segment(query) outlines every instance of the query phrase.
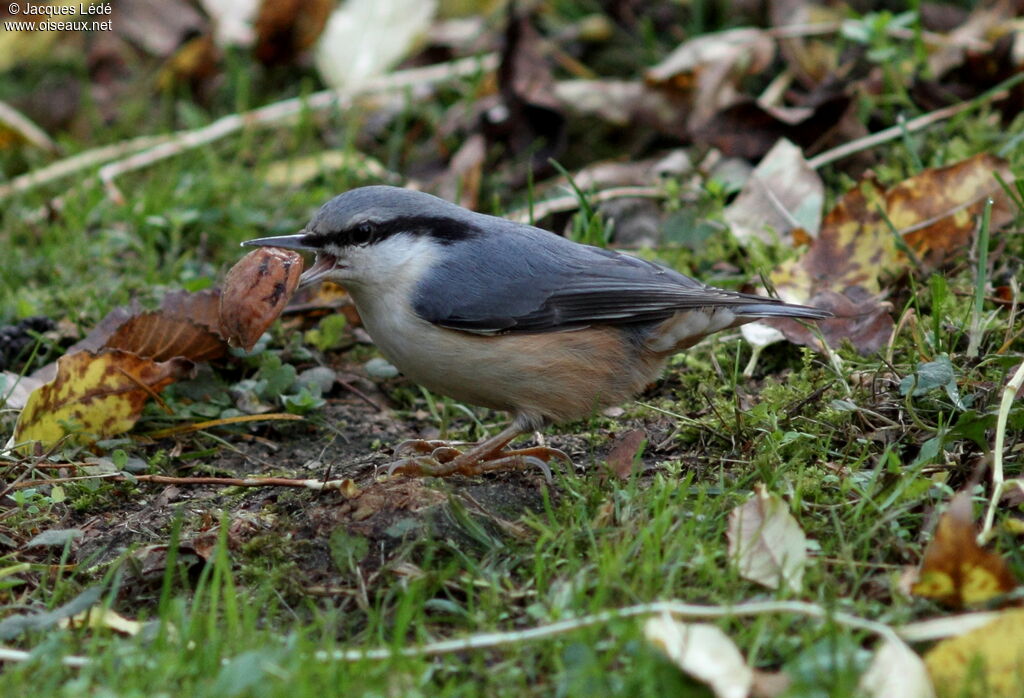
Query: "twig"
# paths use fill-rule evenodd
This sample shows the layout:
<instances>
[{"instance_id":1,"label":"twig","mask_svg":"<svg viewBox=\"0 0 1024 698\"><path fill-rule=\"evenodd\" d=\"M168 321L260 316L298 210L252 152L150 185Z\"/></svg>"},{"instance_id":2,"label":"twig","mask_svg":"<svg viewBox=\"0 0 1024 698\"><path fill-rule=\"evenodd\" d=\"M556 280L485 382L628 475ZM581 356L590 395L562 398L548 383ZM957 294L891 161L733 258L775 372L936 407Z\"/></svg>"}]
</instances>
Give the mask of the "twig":
<instances>
[{"instance_id":1,"label":"twig","mask_svg":"<svg viewBox=\"0 0 1024 698\"><path fill-rule=\"evenodd\" d=\"M0 661L6 661L21 662L28 661L33 656L30 652L7 647L0 646ZM79 668L84 667L90 664L91 659L87 657L74 655L66 655L60 658L60 662L65 666L75 668Z\"/></svg>"},{"instance_id":2,"label":"twig","mask_svg":"<svg viewBox=\"0 0 1024 698\"><path fill-rule=\"evenodd\" d=\"M354 385L340 378L337 378L337 383L373 408L378 412L384 412L385 408L377 403Z\"/></svg>"},{"instance_id":3,"label":"twig","mask_svg":"<svg viewBox=\"0 0 1024 698\"><path fill-rule=\"evenodd\" d=\"M35 457L37 463L45 459L54 453L70 438L70 434L66 434L58 439L47 449L41 454ZM4 489L0 491L0 498L4 497L11 491L19 487L22 480L31 472L31 468L25 470L16 477L14 481L10 483L6 483ZM25 446L29 442L24 442L20 444L13 444L14 437L12 435L7 448L13 450L21 446Z\"/></svg>"},{"instance_id":4,"label":"twig","mask_svg":"<svg viewBox=\"0 0 1024 698\"><path fill-rule=\"evenodd\" d=\"M261 413L263 414L245 415L180 425L143 434L143 436L152 439L159 439L171 436L184 434L216 427L225 426L254 421L303 421L303 416L287 413Z\"/></svg>"},{"instance_id":5,"label":"twig","mask_svg":"<svg viewBox=\"0 0 1024 698\"><path fill-rule=\"evenodd\" d=\"M539 202L533 205L532 211L528 208L509 213L506 217L517 222L528 223L532 220L540 220L554 213L571 211L577 209L580 205L580 199L575 194L568 194ZM587 196L588 201L594 203L600 203L619 198L652 198L656 199L667 198L667 194L662 188L647 186L627 186L610 188L596 192Z\"/></svg>"},{"instance_id":6,"label":"twig","mask_svg":"<svg viewBox=\"0 0 1024 698\"><path fill-rule=\"evenodd\" d=\"M842 30L844 22L823 22L819 23L793 24L767 29L763 32L768 36L777 40L820 36L835 34ZM977 51L990 51L992 47L991 42L968 37L958 40L939 33L925 31L921 33L922 40L930 46L940 48L951 46L971 49ZM886 27L886 35L905 40L914 38L914 31L893 27Z\"/></svg>"},{"instance_id":7,"label":"twig","mask_svg":"<svg viewBox=\"0 0 1024 698\"><path fill-rule=\"evenodd\" d=\"M1000 616L1003 611L979 611L950 616L945 616L909 623L895 629L901 638L908 642L930 642L943 639L948 637L960 635L988 624Z\"/></svg>"},{"instance_id":8,"label":"twig","mask_svg":"<svg viewBox=\"0 0 1024 698\"><path fill-rule=\"evenodd\" d=\"M127 154L152 147L169 139L169 135L143 136L130 140L91 149L12 179L11 181L0 185L0 201L10 196L54 181Z\"/></svg>"},{"instance_id":9,"label":"twig","mask_svg":"<svg viewBox=\"0 0 1024 698\"><path fill-rule=\"evenodd\" d=\"M0 101L0 123L19 134L24 140L40 148L53 153L59 152L59 147L48 135L26 116L5 102Z\"/></svg>"},{"instance_id":10,"label":"twig","mask_svg":"<svg viewBox=\"0 0 1024 698\"><path fill-rule=\"evenodd\" d=\"M1004 387L997 419L995 442L993 451L992 492L983 527L978 539L980 544L986 543L992 532L995 509L1004 491L1007 486L1014 485L1024 491L1024 480L1016 479L1008 481L1004 481L1003 454L1008 417L1017 393L1024 384L1024 361L1018 367L1011 380Z\"/></svg>"},{"instance_id":11,"label":"twig","mask_svg":"<svg viewBox=\"0 0 1024 698\"><path fill-rule=\"evenodd\" d=\"M158 475L126 475L119 473L104 473L104 474L36 480L26 480L12 484L8 489L18 489L94 479L105 479L117 482L146 482L179 485L200 485L207 484L240 487L292 487L316 490L337 490L350 497L355 496L359 490L351 478L345 478L325 481L320 479L297 479L273 477L240 478L199 476L195 477L178 477Z\"/></svg>"},{"instance_id":12,"label":"twig","mask_svg":"<svg viewBox=\"0 0 1024 698\"><path fill-rule=\"evenodd\" d=\"M427 657L525 643L553 637L615 620L666 613L674 616L688 618L715 618L786 613L830 620L847 627L870 632L886 640L900 642L897 632L886 625L842 612L834 612L815 604L793 601L743 603L733 606L717 606L689 604L677 601L660 601L606 611L518 631L489 632L456 639L444 640L416 646L320 651L316 653L315 658L326 661L345 661L384 660L397 657Z\"/></svg>"},{"instance_id":13,"label":"twig","mask_svg":"<svg viewBox=\"0 0 1024 698\"><path fill-rule=\"evenodd\" d=\"M497 54L487 54L477 57L463 58L446 63L394 72L372 81L351 92L324 90L305 97L293 98L242 113L225 116L204 127L172 134L166 142L100 168L99 176L109 198L120 205L127 201L114 180L122 174L146 167L189 150L208 144L247 127L265 126L277 123L299 114L305 110L317 111L335 107L346 108L356 96L363 94L396 91L432 84L496 69L498 62Z\"/></svg>"},{"instance_id":14,"label":"twig","mask_svg":"<svg viewBox=\"0 0 1024 698\"><path fill-rule=\"evenodd\" d=\"M1005 97L1009 89L1024 80L1024 73L1020 73L969 101L944 107L906 122L831 149L809 159L807 163L813 170L859 152L901 137L908 133L919 131L933 124L950 118L964 112L969 111L991 101Z\"/></svg>"}]
</instances>

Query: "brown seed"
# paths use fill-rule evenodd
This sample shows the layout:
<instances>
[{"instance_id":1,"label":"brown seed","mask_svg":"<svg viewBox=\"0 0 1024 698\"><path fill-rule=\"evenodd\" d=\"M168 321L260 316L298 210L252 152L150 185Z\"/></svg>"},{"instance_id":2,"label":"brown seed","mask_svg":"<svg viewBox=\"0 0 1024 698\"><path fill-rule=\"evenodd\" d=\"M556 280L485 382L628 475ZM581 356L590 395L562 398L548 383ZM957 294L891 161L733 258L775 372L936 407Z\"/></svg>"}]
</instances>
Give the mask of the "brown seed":
<instances>
[{"instance_id":1,"label":"brown seed","mask_svg":"<svg viewBox=\"0 0 1024 698\"><path fill-rule=\"evenodd\" d=\"M303 267L301 255L295 251L270 247L262 247L248 254L232 267L227 274L220 300L220 330L231 345L251 349L262 334L280 314L290 299L298 284Z\"/></svg>"}]
</instances>

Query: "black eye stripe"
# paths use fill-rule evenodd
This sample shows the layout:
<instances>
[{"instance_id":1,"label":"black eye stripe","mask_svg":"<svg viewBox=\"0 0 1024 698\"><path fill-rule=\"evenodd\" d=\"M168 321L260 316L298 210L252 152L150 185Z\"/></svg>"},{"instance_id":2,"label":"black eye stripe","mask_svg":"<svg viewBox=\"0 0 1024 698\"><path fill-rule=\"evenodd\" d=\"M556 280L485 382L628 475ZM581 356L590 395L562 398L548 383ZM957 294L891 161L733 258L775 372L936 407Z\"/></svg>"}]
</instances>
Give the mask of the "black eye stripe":
<instances>
[{"instance_id":1,"label":"black eye stripe","mask_svg":"<svg viewBox=\"0 0 1024 698\"><path fill-rule=\"evenodd\" d=\"M303 242L313 247L321 247L327 244L334 244L341 247L374 244L400 233L421 237L430 237L444 245L450 244L480 235L482 231L470 222L453 218L433 216L403 216L383 221L363 221L341 231L321 231L307 234Z\"/></svg>"}]
</instances>

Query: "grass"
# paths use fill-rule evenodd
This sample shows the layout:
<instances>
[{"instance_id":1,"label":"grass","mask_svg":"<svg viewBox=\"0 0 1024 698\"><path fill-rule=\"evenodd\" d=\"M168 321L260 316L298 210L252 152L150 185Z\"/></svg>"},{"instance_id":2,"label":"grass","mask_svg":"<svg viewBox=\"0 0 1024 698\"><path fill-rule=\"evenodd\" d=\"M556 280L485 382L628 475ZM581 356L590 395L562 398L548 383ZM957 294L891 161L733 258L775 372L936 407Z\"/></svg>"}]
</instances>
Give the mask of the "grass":
<instances>
[{"instance_id":1,"label":"grass","mask_svg":"<svg viewBox=\"0 0 1024 698\"><path fill-rule=\"evenodd\" d=\"M1021 359L1021 314L1011 323L977 283L982 267L964 260L945 274L893 284L894 316L915 315L895 337L890 358L839 348L841 375L819 356L789 344L767 348L752 379L741 376L750 350L734 336L709 341L676 358L662 383L621 414L548 430L549 439L568 438L591 456L519 500L474 507L497 484L425 482L420 495L441 502L426 515L396 518L387 534L359 528L343 500L301 492L218 491L163 507L174 516L146 519L145 512L162 493L150 486L84 483L26 493L0 510L0 616L59 608L90 588L103 588L103 605L146 624L135 637L105 628L61 627L53 623L0 638L0 643L31 651L30 660L3 665L0 692L9 695L227 696L388 695L711 695L708 689L685 677L643 639L638 619L614 619L545 639L429 657L334 662L335 650L408 647L499 630L521 630L640 603L671 599L704 604L799 600L892 625L945 613L938 606L900 591L902 570L919 562L938 508L953 491L976 482L979 463L987 459L999 388ZM364 120L357 114L331 114L265 133L245 133L123 178L129 205L115 207L91 178L15 197L0 213L6 249L0 257L0 325L39 314L89 330L112 308L137 299L150 304L169 289L213 286L239 255L239 240L295 232L322 201L366 179L347 170L290 187L268 187L259 173L271 163L353 145ZM716 620L755 667L788 673L791 696L854 696L875 639L864 631L787 612ZM760 483L783 496L811 542L812 556L801 593L768 590L740 577L727 555L727 516ZM1014 136L980 113L886 146L878 174L887 184L978 151L995 151ZM712 229L700 244L644 252L712 283L733 286L793 252L759 247L751 259L724 231ZM495 427L498 418L392 380L382 387L396 407L392 421L469 439ZM160 473L230 472L232 452L249 434L238 433L147 446L124 439L112 445ZM341 425L323 410L306 425L265 432L283 445L314 441L338 469L368 454L352 437L389 445L395 439L376 422ZM409 103L397 118L404 135L382 138L369 154L400 172L445 115L440 106ZM111 538L88 555L24 545L40 530L122 524L137 534ZM643 425L650 435L641 470L625 481L606 476L600 460L617 433ZM356 370L373 352L367 348L301 354L294 335L278 327L269 350L301 366L321 359ZM949 356L962 407L943 389L901 396L899 381L942 354ZM1024 237L1003 232L991 240L994 285L1020 271ZM258 374L259 358L216 369L217 391ZM1020 578L1024 553L1011 533L1000 531L994 544ZM173 388L169 403L189 420L216 401L197 401ZM200 124L221 115L187 104L155 127L180 126L181 113ZM573 229L590 240L602 239L601 220L586 210ZM35 366L59 356L62 342L53 334L41 336ZM166 546L153 570L141 563L142 545L156 539ZM725 197L711 186L699 203L715 221ZM827 171L830 200L853 184L840 171ZM232 109L249 95L246 78L234 73ZM1011 448L1018 448L1024 412L1011 413ZM467 104L474 93L470 86L444 94L453 104ZM282 472L323 473L280 459L272 462ZM0 412L0 437L7 440L15 415ZM205 560L191 546L202 534L212 544ZM47 215L41 208L56 194L63 200L59 213ZM154 407L138 430L164 424ZM1024 175L1024 153L1010 154L1014 172ZM498 199L511 209L523 192L504 192ZM587 162L576 152L563 163L569 171ZM1007 459L1008 476L1020 475L1019 456ZM63 666L66 656L87 657L86 666ZM55 459L82 460L87 452L70 450ZM5 481L23 472L8 462ZM112 132L138 133L122 122Z\"/></svg>"},{"instance_id":2,"label":"grass","mask_svg":"<svg viewBox=\"0 0 1024 698\"><path fill-rule=\"evenodd\" d=\"M636 480L609 493L596 492L589 478L568 477L556 483L565 494L561 503L523 520L530 540L514 543L477 530L470 544L443 540L422 541L413 551L424 574L382 593L361 623L324 607L285 610L270 585L250 589L238 584L226 554L204 569L190 600L173 596L174 580L165 580L151 639L125 639L82 631L49 632L36 660L10 667L2 678L8 686L29 685L43 694L77 694L115 685L119 695L152 694L154 687L165 685L176 695L276 695L296 691L303 695L325 690L426 692L432 695L512 694L550 691L575 695L587 690L619 695L644 694L686 684L639 638L636 621L627 620L576 632L566 638L516 648L513 652L477 653L445 658L441 663L418 659L348 665L316 660L317 653L364 644L396 647L430 641L437 626L459 633L506 625L510 620L549 621L658 598L698 598L711 604L742 601L745 585L730 570L720 546L693 543L722 539L727 506L739 500L713 487L694 485L691 477L656 477L650 481ZM736 621L725 626L742 646L756 646L781 632L790 651L836 640L838 628L766 616L749 623ZM771 643L751 658L774 664L789 655L786 647ZM66 654L85 655L93 660L85 669L60 669L53 660ZM610 495L611 512L596 526L591 512L596 500ZM339 630L363 626L350 640L338 641ZM831 666L839 683L851 667ZM295 612L304 622L286 621ZM826 674L816 680L831 686Z\"/></svg>"}]
</instances>

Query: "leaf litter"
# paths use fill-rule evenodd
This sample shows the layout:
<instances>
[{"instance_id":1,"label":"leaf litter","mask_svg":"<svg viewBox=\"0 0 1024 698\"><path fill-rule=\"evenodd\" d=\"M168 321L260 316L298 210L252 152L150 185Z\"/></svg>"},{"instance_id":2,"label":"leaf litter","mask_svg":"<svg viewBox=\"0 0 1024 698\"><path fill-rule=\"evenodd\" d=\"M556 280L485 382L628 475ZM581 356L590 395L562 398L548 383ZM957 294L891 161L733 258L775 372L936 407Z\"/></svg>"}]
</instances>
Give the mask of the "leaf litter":
<instances>
[{"instance_id":1,"label":"leaf litter","mask_svg":"<svg viewBox=\"0 0 1024 698\"><path fill-rule=\"evenodd\" d=\"M774 232L807 250L771 273L770 281L783 296L835 309L839 318L822 334L832 347L847 339L861 353L876 351L894 332L887 296L895 278L905 274L925 274L959 260L973 233L978 210L988 196L994 197L993 230L1007 223L1009 210L986 172L999 171L1011 182L1004 162L983 155L951 166L929 170L886 190L869 177L853 188L824 220L815 238L818 189L805 159L777 166L772 155L751 181L747 199L736 201L734 211L748 210L728 222L754 236ZM783 147L777 139L788 135L801 149L788 146L790 155L803 155L825 145L801 139L804 133L834 132L850 126L850 97L822 87L828 77L853 75L857 53L840 54L832 43L794 34L778 39L778 52L796 76L799 90L770 89L757 96L745 94L743 78L762 74L770 64L777 36L761 30L742 30L685 42L641 81L552 80L551 55L542 51L535 34L527 34L532 64L516 68L507 55L502 69L514 76L501 87L519 114L512 124L526 141L541 133L559 147L561 117L583 107L626 130L632 123L654 123L662 133L689 136L732 153L759 155ZM482 517L483 528L454 526L464 535L488 538L487 525L507 529L508 522L486 513L503 498L468 493L462 506L448 507L419 483L377 482L367 454L377 441L390 442L409 428L361 401L333 399L330 417L360 419L361 428L341 431L351 441L319 453L301 449L274 463L321 474L324 462L356 462L362 490L352 501L328 494L316 502L318 525L300 532L315 544L342 526L358 527L368 538L401 540L407 533L422 530L421 511L440 512L435 524L459 520L464 509ZM742 573L761 585L801 587L795 550L802 534L782 500L762 489L732 516L730 548ZM128 312L96 346L76 349L70 356L132 352L156 362L210 360L227 350L212 324L194 321L194 313L163 312ZM940 577L938 598L967 603L986 598L977 588L988 588L986 578L1001 579L998 565L965 543L975 532L959 495L949 506L957 521L943 517L921 573ZM945 50L931 53L932 71L947 76L969 69L979 71L995 40L1007 34L1005 8L982 15L979 7ZM266 63L291 63L311 48L327 20L320 10L304 28L291 23L287 12L271 13L266 7L255 21L257 54ZM861 686L870 694L930 695L912 653L900 643L883 642ZM269 467L262 449L287 436L309 436L309 426L264 427L261 439L238 444L239 452L215 458L214 467L236 472ZM959 409L956 378L939 359L921 363L902 392L905 397L924 398L943 390ZM488 154L478 139L449 179L474 202L480 200L480 175ZM72 407L103 386L81 378L55 407L71 410L46 428L63 429L72 421L105 435L94 419ZM217 74L215 52L182 48L180 70L166 79L201 84ZM628 474L642 454L636 437L628 436L607 460L620 475ZM539 502L538 486L527 480L520 499L511 498L510 519ZM248 525L236 512L230 537L235 545L258 538L261 525ZM799 171L805 197L764 186L788 173ZM1006 77L992 69L975 86L960 74L956 87L972 95ZM820 348L819 339L802 327L780 328L790 340ZM168 497L197 496L214 503L224 502L223 492L208 489ZM255 509L270 508L267 493L251 492L244 501ZM548 121L531 120L521 115L540 105L552 115ZM844 28L846 36L869 40L865 25ZM774 16L780 31L808 18ZM773 214L770 226L757 228L759 212ZM96 541L72 539L77 554ZM535 70L539 91L522 77ZM783 537L764 535L775 527L790 531ZM503 170L514 180L521 163ZM133 418L130 413L117 418L129 429ZM288 49L274 56L268 47L276 44ZM948 551L952 548L974 561L964 562ZM57 362L47 380L61 376ZM106 524L95 523L86 540ZM576 454L590 453L580 441ZM563 95L561 104L545 96ZM159 388L142 390L153 398ZM994 587L1006 592L1006 580Z\"/></svg>"}]
</instances>

